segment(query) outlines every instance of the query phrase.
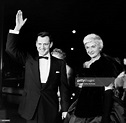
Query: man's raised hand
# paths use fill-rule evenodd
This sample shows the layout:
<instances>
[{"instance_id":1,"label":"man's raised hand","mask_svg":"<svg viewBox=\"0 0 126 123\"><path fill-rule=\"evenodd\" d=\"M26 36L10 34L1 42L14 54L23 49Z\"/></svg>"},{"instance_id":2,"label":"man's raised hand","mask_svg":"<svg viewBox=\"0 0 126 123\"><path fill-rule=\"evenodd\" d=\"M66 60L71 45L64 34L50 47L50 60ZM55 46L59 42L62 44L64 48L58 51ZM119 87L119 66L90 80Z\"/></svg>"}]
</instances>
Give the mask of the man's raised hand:
<instances>
[{"instance_id":1,"label":"man's raised hand","mask_svg":"<svg viewBox=\"0 0 126 123\"><path fill-rule=\"evenodd\" d=\"M23 14L21 10L18 10L17 14L16 15L16 24L14 30L16 31L20 31L20 30L27 20L27 18L23 19Z\"/></svg>"}]
</instances>

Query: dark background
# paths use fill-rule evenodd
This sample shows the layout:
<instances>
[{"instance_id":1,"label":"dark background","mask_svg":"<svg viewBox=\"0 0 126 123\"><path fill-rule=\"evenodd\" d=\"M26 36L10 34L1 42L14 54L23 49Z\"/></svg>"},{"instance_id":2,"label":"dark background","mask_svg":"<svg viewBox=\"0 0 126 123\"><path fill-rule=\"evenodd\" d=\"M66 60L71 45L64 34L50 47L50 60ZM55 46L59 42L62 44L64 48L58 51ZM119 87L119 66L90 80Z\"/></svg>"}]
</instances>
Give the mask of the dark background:
<instances>
[{"instance_id":1,"label":"dark background","mask_svg":"<svg viewBox=\"0 0 126 123\"><path fill-rule=\"evenodd\" d=\"M26 40L22 40L21 45L22 48L28 50L33 53L35 49L35 42L37 33L46 30L51 32L53 38L54 44L53 48L57 47L62 49L66 52L67 56L67 61L71 66L75 66L80 63L79 61L86 60L88 58L85 52L83 45L83 37L90 33L95 33L101 36L103 40L104 44L104 52L114 57L118 57L122 59L126 56L125 40L126 26L126 11L125 13L126 4L125 0L5 0L3 6L4 4L3 11L3 20L4 18L3 25L3 45L5 46L7 34L9 29L13 29L15 25L15 15L19 9L23 11L24 18L28 19L21 31L22 37ZM76 30L75 34L72 33L72 30ZM72 46L75 50L70 50ZM7 59L4 64L7 64ZM6 54L3 56L6 58ZM4 50L5 48L3 48L3 52Z\"/></svg>"},{"instance_id":2,"label":"dark background","mask_svg":"<svg viewBox=\"0 0 126 123\"><path fill-rule=\"evenodd\" d=\"M8 33L9 29L13 29L15 25L15 15L19 9L23 11L24 18L28 19L24 26L21 30L21 35L22 39L19 43L22 50L27 50L33 54L36 50L35 46L36 36L40 31L47 31L51 32L53 38L54 44L53 48L57 47L62 49L66 52L67 56L67 62L72 68L76 68L89 58L86 53L82 42L84 37L85 36L90 33L95 33L99 35L102 39L104 43L104 47L103 51L107 54L114 57L118 57L122 60L125 56L126 59L126 48L125 44L126 40L126 9L125 11L126 5L126 0L0 0L0 110L0 119L11 119L11 123L25 123L25 120L20 118L17 114L18 105L14 105L20 103L21 98L20 97L22 93L24 82L24 67L11 59L5 51L5 47ZM76 34L72 33L72 30L76 30ZM72 47L75 50L71 50Z\"/></svg>"},{"instance_id":3,"label":"dark background","mask_svg":"<svg viewBox=\"0 0 126 123\"><path fill-rule=\"evenodd\" d=\"M95 33L99 35L102 39L104 43L104 47L103 52L109 55L114 57L118 57L122 60L125 56L126 59L126 44L125 46L126 38L126 10L125 12L126 6L126 0L0 0L0 108L4 106L5 110L0 110L0 120L1 118L1 113L4 117L3 119L7 118L11 119L12 123L21 122L21 118L17 117L16 118L18 106L15 109L15 104L19 104L20 100L20 96L23 88L24 80L24 67L12 60L9 56L5 51L5 47L8 33L9 29L13 29L15 25L15 15L20 8L23 12L24 18L28 18L27 22L21 30L22 39L20 43L20 47L23 50L27 50L33 54L36 50L35 46L36 36L40 31L50 31L52 35L54 43L53 48L58 47L56 48L61 48L66 52L67 56L67 62L72 68L76 68L80 65L86 60L88 59L82 42L84 37L85 36L90 33ZM75 34L72 33L72 30L76 30ZM1 96L4 99L1 102ZM75 50L71 50L72 47ZM10 104L14 104L14 107ZM22 123L25 121L22 119ZM13 119L17 121L14 122ZM3 105L1 104L3 101Z\"/></svg>"}]
</instances>

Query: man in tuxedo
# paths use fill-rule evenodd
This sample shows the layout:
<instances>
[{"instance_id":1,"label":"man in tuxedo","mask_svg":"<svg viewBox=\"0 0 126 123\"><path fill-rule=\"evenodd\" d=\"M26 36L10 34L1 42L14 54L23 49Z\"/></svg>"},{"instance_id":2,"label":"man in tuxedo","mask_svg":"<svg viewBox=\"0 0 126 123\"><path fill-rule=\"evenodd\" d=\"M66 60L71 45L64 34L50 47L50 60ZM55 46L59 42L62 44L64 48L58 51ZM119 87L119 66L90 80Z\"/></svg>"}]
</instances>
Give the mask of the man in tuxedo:
<instances>
[{"instance_id":1,"label":"man in tuxedo","mask_svg":"<svg viewBox=\"0 0 126 123\"><path fill-rule=\"evenodd\" d=\"M37 56L34 57L28 53L26 54L20 51L16 46L16 45L19 35L21 29L27 20L27 18L23 20L23 15L21 10L19 10L16 15L16 25L14 29L15 30L9 30L9 33L7 39L6 48L6 52L11 56L17 60L25 65L25 74L24 91L22 95L22 98L19 107L19 114L28 121L26 122L29 123L57 123L58 121L58 105L59 107L57 92L59 87L61 98L61 104L62 118L65 118L66 116L69 105L69 91L66 72L66 64L64 60L58 59L50 55L50 48L52 47L53 43L51 40L50 35L48 32L42 32L38 34L36 44L37 51Z\"/></svg>"}]
</instances>

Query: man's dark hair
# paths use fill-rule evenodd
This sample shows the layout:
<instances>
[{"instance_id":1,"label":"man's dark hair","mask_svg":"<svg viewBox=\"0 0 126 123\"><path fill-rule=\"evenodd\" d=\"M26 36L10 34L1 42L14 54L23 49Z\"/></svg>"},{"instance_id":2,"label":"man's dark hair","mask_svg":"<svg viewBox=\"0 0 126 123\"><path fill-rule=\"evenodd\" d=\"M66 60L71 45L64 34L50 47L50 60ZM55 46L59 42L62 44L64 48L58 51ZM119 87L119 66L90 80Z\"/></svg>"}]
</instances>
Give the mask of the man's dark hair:
<instances>
[{"instance_id":1,"label":"man's dark hair","mask_svg":"<svg viewBox=\"0 0 126 123\"><path fill-rule=\"evenodd\" d=\"M52 42L52 38L50 33L45 31L38 33L37 37L38 36L43 37L48 36L50 40L50 42Z\"/></svg>"}]
</instances>

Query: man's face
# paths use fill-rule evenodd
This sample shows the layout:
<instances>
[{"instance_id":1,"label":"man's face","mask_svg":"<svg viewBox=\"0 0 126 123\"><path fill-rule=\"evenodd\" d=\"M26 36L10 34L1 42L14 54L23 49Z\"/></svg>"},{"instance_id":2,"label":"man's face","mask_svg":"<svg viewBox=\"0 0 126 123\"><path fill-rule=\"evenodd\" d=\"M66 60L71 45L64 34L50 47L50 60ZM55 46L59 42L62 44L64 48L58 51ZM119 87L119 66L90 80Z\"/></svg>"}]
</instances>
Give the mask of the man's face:
<instances>
[{"instance_id":1,"label":"man's face","mask_svg":"<svg viewBox=\"0 0 126 123\"><path fill-rule=\"evenodd\" d=\"M39 55L44 56L49 53L49 51L53 44L52 41L50 44L50 40L48 36L42 37L38 36L36 43L37 50L39 54Z\"/></svg>"},{"instance_id":2,"label":"man's face","mask_svg":"<svg viewBox=\"0 0 126 123\"><path fill-rule=\"evenodd\" d=\"M100 53L100 48L98 44L96 42L92 41L87 43L86 42L85 47L86 51L88 55L92 58L93 58L97 57Z\"/></svg>"}]
</instances>

